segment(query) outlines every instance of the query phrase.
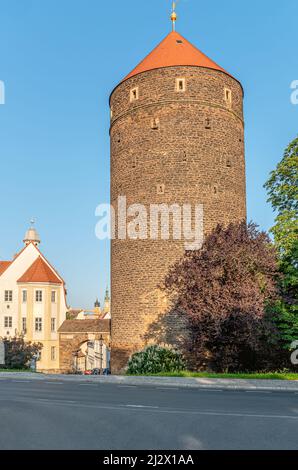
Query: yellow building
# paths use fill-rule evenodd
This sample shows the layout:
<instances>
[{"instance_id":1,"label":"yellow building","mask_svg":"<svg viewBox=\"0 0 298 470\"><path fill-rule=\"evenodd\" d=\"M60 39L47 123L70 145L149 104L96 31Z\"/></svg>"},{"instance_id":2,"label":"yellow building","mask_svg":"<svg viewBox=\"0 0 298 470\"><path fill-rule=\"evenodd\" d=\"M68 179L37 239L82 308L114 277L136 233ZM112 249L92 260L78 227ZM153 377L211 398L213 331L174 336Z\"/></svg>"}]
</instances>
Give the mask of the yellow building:
<instances>
[{"instance_id":1,"label":"yellow building","mask_svg":"<svg viewBox=\"0 0 298 470\"><path fill-rule=\"evenodd\" d=\"M59 370L59 343L58 330L66 318L67 309L65 283L61 277L39 250L40 239L35 229L31 227L27 232L24 241L25 246L19 254L11 261L0 261L0 337L11 337L23 334L26 341L40 342L43 346L37 366L37 370L50 371Z\"/></svg>"}]
</instances>

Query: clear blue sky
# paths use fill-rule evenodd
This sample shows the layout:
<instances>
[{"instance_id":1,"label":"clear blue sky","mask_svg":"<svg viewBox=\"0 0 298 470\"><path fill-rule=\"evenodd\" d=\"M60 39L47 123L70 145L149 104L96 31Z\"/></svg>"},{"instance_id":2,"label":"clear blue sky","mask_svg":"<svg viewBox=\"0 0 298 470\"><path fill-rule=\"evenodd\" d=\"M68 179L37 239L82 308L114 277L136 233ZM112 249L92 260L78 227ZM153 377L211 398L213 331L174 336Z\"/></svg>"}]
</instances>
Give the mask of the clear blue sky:
<instances>
[{"instance_id":1,"label":"clear blue sky","mask_svg":"<svg viewBox=\"0 0 298 470\"><path fill-rule=\"evenodd\" d=\"M42 239L41 249L66 280L69 293L68 302L73 306L91 307L97 295L102 299L109 276L109 243L98 242L94 234L96 219L94 214L97 204L109 201L109 118L108 97L113 88L170 30L170 0L139 1L135 0L105 2L97 0L0 0L0 78L6 85L6 104L0 107L1 209L0 259L10 258L21 246L24 233L32 216L37 219L37 227ZM297 28L298 0L270 1L214 0L210 2L195 0L181 0L178 5L179 20L177 30L242 82L245 90L246 146L248 205L248 216L266 229L272 225L274 218L262 187L269 173L277 164L285 147L298 133L298 107L290 103L290 83L298 78Z\"/></svg>"}]
</instances>

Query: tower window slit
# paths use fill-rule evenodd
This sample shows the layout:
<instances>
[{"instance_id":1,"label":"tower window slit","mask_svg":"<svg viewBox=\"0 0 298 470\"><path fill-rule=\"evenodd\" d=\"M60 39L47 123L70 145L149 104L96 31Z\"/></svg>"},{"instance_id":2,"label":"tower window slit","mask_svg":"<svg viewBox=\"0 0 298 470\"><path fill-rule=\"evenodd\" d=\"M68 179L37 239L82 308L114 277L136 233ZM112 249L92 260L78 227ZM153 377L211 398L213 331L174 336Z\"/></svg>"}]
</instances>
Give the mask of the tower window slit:
<instances>
[{"instance_id":1,"label":"tower window slit","mask_svg":"<svg viewBox=\"0 0 298 470\"><path fill-rule=\"evenodd\" d=\"M138 87L134 88L130 91L130 101L133 102L139 99L139 91Z\"/></svg>"},{"instance_id":2,"label":"tower window slit","mask_svg":"<svg viewBox=\"0 0 298 470\"><path fill-rule=\"evenodd\" d=\"M176 91L179 92L185 92L186 90L186 80L183 78L180 78L176 79Z\"/></svg>"},{"instance_id":3,"label":"tower window slit","mask_svg":"<svg viewBox=\"0 0 298 470\"><path fill-rule=\"evenodd\" d=\"M231 106L232 102L232 93L230 89L225 88L225 100L228 106Z\"/></svg>"},{"instance_id":4,"label":"tower window slit","mask_svg":"<svg viewBox=\"0 0 298 470\"><path fill-rule=\"evenodd\" d=\"M160 124L160 122L158 118L153 118L151 122L151 128L154 130L159 130Z\"/></svg>"},{"instance_id":5,"label":"tower window slit","mask_svg":"<svg viewBox=\"0 0 298 470\"><path fill-rule=\"evenodd\" d=\"M157 193L158 195L162 195L165 194L165 185L163 184L158 184L157 187Z\"/></svg>"},{"instance_id":6,"label":"tower window slit","mask_svg":"<svg viewBox=\"0 0 298 470\"><path fill-rule=\"evenodd\" d=\"M210 130L211 128L211 122L210 118L207 118L205 124L205 129Z\"/></svg>"},{"instance_id":7,"label":"tower window slit","mask_svg":"<svg viewBox=\"0 0 298 470\"><path fill-rule=\"evenodd\" d=\"M133 169L137 168L138 160L136 156L135 155L132 159L132 167Z\"/></svg>"}]
</instances>

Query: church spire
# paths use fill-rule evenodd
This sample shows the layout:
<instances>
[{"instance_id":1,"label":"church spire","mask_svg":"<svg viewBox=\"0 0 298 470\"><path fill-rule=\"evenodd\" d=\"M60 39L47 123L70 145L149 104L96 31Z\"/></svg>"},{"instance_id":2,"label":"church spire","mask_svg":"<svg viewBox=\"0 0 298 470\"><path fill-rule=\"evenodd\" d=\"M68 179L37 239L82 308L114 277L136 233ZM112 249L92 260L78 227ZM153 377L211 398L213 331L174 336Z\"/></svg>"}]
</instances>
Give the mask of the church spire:
<instances>
[{"instance_id":1,"label":"church spire","mask_svg":"<svg viewBox=\"0 0 298 470\"><path fill-rule=\"evenodd\" d=\"M108 285L106 288L105 295L105 302L110 301L109 289Z\"/></svg>"}]
</instances>

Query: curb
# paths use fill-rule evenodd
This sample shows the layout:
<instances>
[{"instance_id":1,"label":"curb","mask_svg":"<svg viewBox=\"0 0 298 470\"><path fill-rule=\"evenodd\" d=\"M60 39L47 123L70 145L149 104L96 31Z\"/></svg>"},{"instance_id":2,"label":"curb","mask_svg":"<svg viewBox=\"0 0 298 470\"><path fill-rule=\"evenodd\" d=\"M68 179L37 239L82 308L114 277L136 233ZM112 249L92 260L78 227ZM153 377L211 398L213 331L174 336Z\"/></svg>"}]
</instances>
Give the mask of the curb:
<instances>
[{"instance_id":1,"label":"curb","mask_svg":"<svg viewBox=\"0 0 298 470\"><path fill-rule=\"evenodd\" d=\"M106 384L140 386L184 388L193 389L221 389L228 390L283 391L298 392L298 381L268 380L246 379L226 379L192 378L148 377L114 376L103 377L99 376L88 376L54 375L19 373L5 373L0 373L0 383L2 379L45 381L84 382Z\"/></svg>"}]
</instances>

